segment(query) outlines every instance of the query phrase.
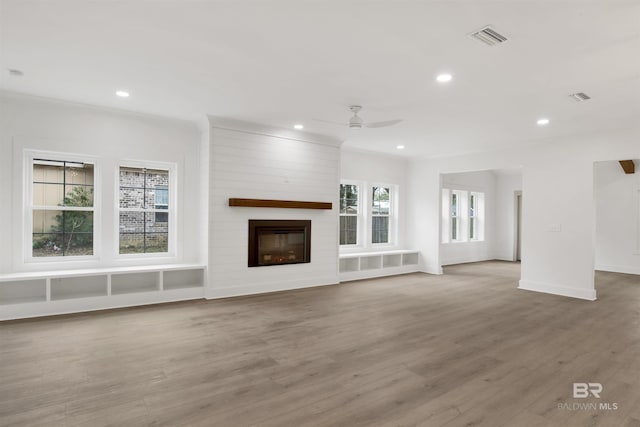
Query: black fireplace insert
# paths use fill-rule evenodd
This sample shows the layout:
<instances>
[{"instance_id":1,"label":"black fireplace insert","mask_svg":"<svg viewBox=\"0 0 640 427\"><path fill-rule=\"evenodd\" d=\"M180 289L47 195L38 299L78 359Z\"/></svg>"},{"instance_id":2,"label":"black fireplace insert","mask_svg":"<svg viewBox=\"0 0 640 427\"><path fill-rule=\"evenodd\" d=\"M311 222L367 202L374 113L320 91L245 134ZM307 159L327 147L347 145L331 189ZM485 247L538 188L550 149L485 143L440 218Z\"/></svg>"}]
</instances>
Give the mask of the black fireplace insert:
<instances>
[{"instance_id":1,"label":"black fireplace insert","mask_svg":"<svg viewBox=\"0 0 640 427\"><path fill-rule=\"evenodd\" d=\"M310 263L311 247L311 220L249 220L249 242L248 267L268 266L288 264Z\"/></svg>"}]
</instances>

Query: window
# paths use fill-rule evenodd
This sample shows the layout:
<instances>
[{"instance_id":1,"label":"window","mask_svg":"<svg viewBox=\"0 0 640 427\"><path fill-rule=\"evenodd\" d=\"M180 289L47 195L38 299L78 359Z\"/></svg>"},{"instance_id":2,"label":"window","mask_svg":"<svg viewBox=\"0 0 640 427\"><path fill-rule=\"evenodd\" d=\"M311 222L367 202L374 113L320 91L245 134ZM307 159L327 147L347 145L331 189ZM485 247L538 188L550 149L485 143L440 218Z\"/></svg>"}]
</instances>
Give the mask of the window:
<instances>
[{"instance_id":1,"label":"window","mask_svg":"<svg viewBox=\"0 0 640 427\"><path fill-rule=\"evenodd\" d=\"M168 186L164 185L160 185L155 187L155 209L160 211L155 211L155 222L161 222L168 223L168 211L169 201L168 199L169 195Z\"/></svg>"},{"instance_id":2,"label":"window","mask_svg":"<svg viewBox=\"0 0 640 427\"><path fill-rule=\"evenodd\" d=\"M389 243L390 213L390 187L373 186L372 189L372 208L371 212L372 224L372 244Z\"/></svg>"},{"instance_id":3,"label":"window","mask_svg":"<svg viewBox=\"0 0 640 427\"><path fill-rule=\"evenodd\" d=\"M442 243L473 241L480 241L484 240L484 193L480 192L472 192L461 190L442 189Z\"/></svg>"},{"instance_id":4,"label":"window","mask_svg":"<svg viewBox=\"0 0 640 427\"><path fill-rule=\"evenodd\" d=\"M359 187L355 184L340 184L340 245L356 245L358 242L358 226L359 204Z\"/></svg>"},{"instance_id":5,"label":"window","mask_svg":"<svg viewBox=\"0 0 640 427\"><path fill-rule=\"evenodd\" d=\"M459 228L460 219L458 215L459 199L459 192L452 192L451 195L450 213L451 235L451 241L457 241L461 240L459 234L460 226Z\"/></svg>"},{"instance_id":6,"label":"window","mask_svg":"<svg viewBox=\"0 0 640 427\"><path fill-rule=\"evenodd\" d=\"M469 240L478 240L478 226L477 224L478 220L477 213L478 197L477 193L470 193L469 200Z\"/></svg>"},{"instance_id":7,"label":"window","mask_svg":"<svg viewBox=\"0 0 640 427\"><path fill-rule=\"evenodd\" d=\"M169 253L170 244L170 222L173 210L170 195L170 169L134 167L121 166L119 172L119 254Z\"/></svg>"},{"instance_id":8,"label":"window","mask_svg":"<svg viewBox=\"0 0 640 427\"><path fill-rule=\"evenodd\" d=\"M339 240L341 248L347 251L356 247L361 248L369 248L373 245L389 245L394 243L396 225L394 215L397 198L397 186L391 185L370 185L366 182L350 181L343 181L340 186L340 209Z\"/></svg>"},{"instance_id":9,"label":"window","mask_svg":"<svg viewBox=\"0 0 640 427\"><path fill-rule=\"evenodd\" d=\"M485 193L481 192L470 192L469 201L469 239L475 241L484 241L485 219Z\"/></svg>"},{"instance_id":10,"label":"window","mask_svg":"<svg viewBox=\"0 0 640 427\"><path fill-rule=\"evenodd\" d=\"M87 256L94 255L94 164L75 160L45 157L29 155L31 175L31 257L36 258L52 257Z\"/></svg>"}]
</instances>

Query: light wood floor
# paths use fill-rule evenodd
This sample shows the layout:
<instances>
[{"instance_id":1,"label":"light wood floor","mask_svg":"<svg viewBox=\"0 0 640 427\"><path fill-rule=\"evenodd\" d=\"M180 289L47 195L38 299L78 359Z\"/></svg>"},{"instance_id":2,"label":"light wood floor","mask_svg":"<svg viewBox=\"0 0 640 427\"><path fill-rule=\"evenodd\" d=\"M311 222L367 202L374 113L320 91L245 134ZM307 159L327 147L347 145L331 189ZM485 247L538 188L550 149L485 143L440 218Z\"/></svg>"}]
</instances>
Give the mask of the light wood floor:
<instances>
[{"instance_id":1,"label":"light wood floor","mask_svg":"<svg viewBox=\"0 0 640 427\"><path fill-rule=\"evenodd\" d=\"M518 290L519 264L490 262L446 268L444 277L415 274L319 288L227 300L180 303L35 320L0 323L0 425L5 426L252 426L544 426L640 426L640 277L598 273L598 302L590 302ZM600 399L572 399L573 382L601 382L604 388ZM558 404L583 402L617 403L618 410L558 410Z\"/></svg>"}]
</instances>

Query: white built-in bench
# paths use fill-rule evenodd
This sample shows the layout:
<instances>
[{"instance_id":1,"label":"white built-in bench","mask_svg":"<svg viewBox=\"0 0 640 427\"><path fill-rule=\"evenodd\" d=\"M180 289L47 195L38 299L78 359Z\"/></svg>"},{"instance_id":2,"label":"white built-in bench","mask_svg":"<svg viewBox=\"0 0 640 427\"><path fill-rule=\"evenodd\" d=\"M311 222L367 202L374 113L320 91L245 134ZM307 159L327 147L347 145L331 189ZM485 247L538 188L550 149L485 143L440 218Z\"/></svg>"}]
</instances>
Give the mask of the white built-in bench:
<instances>
[{"instance_id":1,"label":"white built-in bench","mask_svg":"<svg viewBox=\"0 0 640 427\"><path fill-rule=\"evenodd\" d=\"M339 273L340 281L347 281L401 274L414 272L418 271L419 252L412 250L394 250L390 251L357 253L347 253L339 255Z\"/></svg>"},{"instance_id":2,"label":"white built-in bench","mask_svg":"<svg viewBox=\"0 0 640 427\"><path fill-rule=\"evenodd\" d=\"M18 273L5 275L0 275L0 320L21 318L131 306L200 298L204 298L205 266L189 264L162 265L39 272Z\"/></svg>"}]
</instances>

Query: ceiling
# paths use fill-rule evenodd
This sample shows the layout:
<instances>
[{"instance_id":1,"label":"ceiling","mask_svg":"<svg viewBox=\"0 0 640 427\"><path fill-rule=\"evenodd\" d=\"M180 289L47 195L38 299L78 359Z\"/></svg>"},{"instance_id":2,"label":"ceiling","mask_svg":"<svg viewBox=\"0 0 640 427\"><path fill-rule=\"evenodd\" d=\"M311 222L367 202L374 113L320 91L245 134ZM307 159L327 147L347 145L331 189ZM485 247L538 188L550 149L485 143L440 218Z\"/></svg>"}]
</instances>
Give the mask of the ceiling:
<instances>
[{"instance_id":1,"label":"ceiling","mask_svg":"<svg viewBox=\"0 0 640 427\"><path fill-rule=\"evenodd\" d=\"M636 0L441 0L359 0L99 1L58 1L0 0L1 66L0 88L10 91L191 120L210 114L288 128L302 122L308 131L344 138L347 147L411 156L439 156L527 145L571 135L632 126L640 117L640 3ZM366 122L402 118L404 122L392 127L355 131L315 119L347 123L350 103L364 105L360 115ZM490 24L510 40L492 48L468 37L468 33ZM582 104L569 99L569 93L585 92L593 98ZM434 78L444 71L454 75L448 84L437 83ZM128 90L132 95L125 99L115 96L115 90ZM547 127L535 125L541 116L551 119ZM11 76L6 69L20 69L23 77Z\"/></svg>"}]
</instances>

